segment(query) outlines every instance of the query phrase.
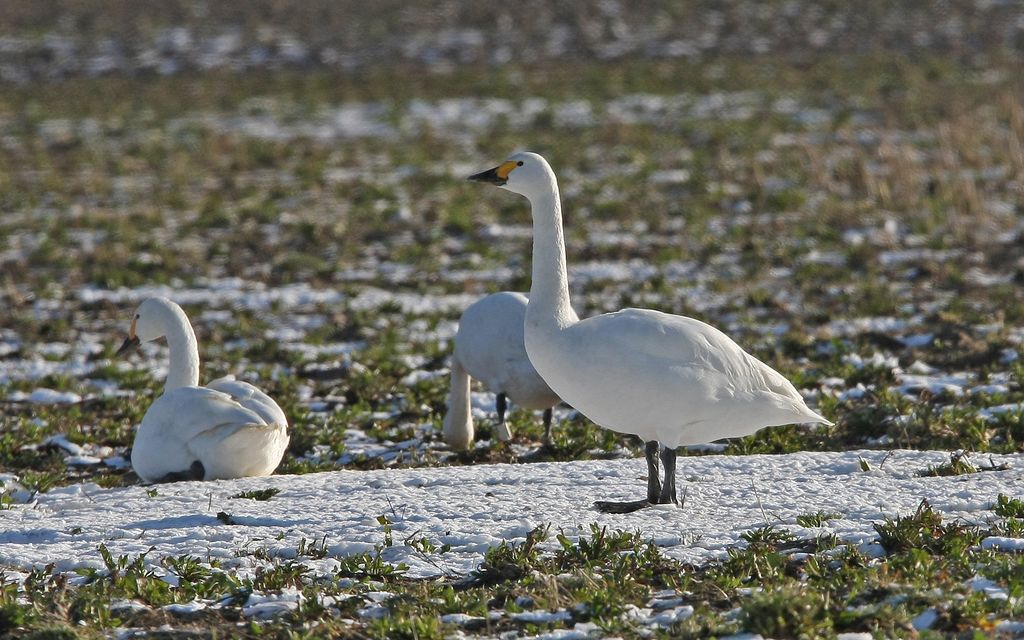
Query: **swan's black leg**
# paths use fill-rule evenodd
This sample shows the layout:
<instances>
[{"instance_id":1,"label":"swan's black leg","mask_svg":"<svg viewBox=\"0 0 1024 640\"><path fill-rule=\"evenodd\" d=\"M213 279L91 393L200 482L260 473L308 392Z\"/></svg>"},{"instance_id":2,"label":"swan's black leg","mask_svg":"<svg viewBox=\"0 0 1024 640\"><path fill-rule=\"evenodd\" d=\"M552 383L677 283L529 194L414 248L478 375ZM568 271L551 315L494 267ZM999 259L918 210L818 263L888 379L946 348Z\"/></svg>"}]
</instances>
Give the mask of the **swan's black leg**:
<instances>
[{"instance_id":1,"label":"swan's black leg","mask_svg":"<svg viewBox=\"0 0 1024 640\"><path fill-rule=\"evenodd\" d=\"M496 397L496 410L499 423L505 423L505 416L507 409L507 397L505 393L499 393Z\"/></svg>"},{"instance_id":2,"label":"swan's black leg","mask_svg":"<svg viewBox=\"0 0 1024 640\"><path fill-rule=\"evenodd\" d=\"M662 493L662 486L659 476L659 463L658 459L659 445L658 441L648 441L645 447L645 453L648 469L648 495L647 499L625 502L596 501L595 505L598 510L607 513L630 513L657 503Z\"/></svg>"},{"instance_id":3,"label":"swan's black leg","mask_svg":"<svg viewBox=\"0 0 1024 640\"><path fill-rule=\"evenodd\" d=\"M678 505L675 480L676 470L676 458L677 456L675 448L665 447L661 453L661 458L665 472L665 478L660 495L657 500L657 504L667 504L672 503Z\"/></svg>"},{"instance_id":4,"label":"swan's black leg","mask_svg":"<svg viewBox=\"0 0 1024 640\"><path fill-rule=\"evenodd\" d=\"M505 418L508 406L506 393L502 392L496 395L496 409L498 420L496 430L499 441L507 441L511 440L512 434L505 422Z\"/></svg>"},{"instance_id":5,"label":"swan's black leg","mask_svg":"<svg viewBox=\"0 0 1024 640\"><path fill-rule=\"evenodd\" d=\"M659 498L662 488L659 471L658 455L660 446L658 441L653 440L646 443L645 449L645 453L648 469L648 502L654 504Z\"/></svg>"},{"instance_id":6,"label":"swan's black leg","mask_svg":"<svg viewBox=\"0 0 1024 640\"><path fill-rule=\"evenodd\" d=\"M552 441L551 437L552 423L552 417L553 409L550 407L543 411L543 422L545 429L543 441L545 445L550 445Z\"/></svg>"}]
</instances>

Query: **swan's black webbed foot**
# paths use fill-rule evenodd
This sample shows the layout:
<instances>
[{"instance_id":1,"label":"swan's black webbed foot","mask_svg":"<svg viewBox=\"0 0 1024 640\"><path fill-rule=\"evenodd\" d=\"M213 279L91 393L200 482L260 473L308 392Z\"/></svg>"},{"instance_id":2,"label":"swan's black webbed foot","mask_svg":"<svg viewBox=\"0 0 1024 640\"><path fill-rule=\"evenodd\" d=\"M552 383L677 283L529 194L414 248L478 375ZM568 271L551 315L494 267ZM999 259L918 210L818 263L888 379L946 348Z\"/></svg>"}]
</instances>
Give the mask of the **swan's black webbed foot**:
<instances>
[{"instance_id":1,"label":"swan's black webbed foot","mask_svg":"<svg viewBox=\"0 0 1024 640\"><path fill-rule=\"evenodd\" d=\"M605 501L596 501L594 504L597 509L604 513L624 514L638 511L645 508L661 504L674 504L678 506L678 502L674 497L666 499L660 498L653 502L649 500L641 500L621 502Z\"/></svg>"},{"instance_id":2,"label":"swan's black webbed foot","mask_svg":"<svg viewBox=\"0 0 1024 640\"><path fill-rule=\"evenodd\" d=\"M507 396L504 392L496 394L496 411L499 423L505 423L505 416L507 409Z\"/></svg>"},{"instance_id":3,"label":"swan's black webbed foot","mask_svg":"<svg viewBox=\"0 0 1024 640\"><path fill-rule=\"evenodd\" d=\"M593 504L600 512L607 513L622 514L631 513L652 505L647 499L623 502L603 501L597 501Z\"/></svg>"},{"instance_id":4,"label":"swan's black webbed foot","mask_svg":"<svg viewBox=\"0 0 1024 640\"><path fill-rule=\"evenodd\" d=\"M201 461L197 460L191 464L189 469L184 471L168 473L155 482L164 483L183 481L203 480L205 476L205 468Z\"/></svg>"},{"instance_id":5,"label":"swan's black webbed foot","mask_svg":"<svg viewBox=\"0 0 1024 640\"><path fill-rule=\"evenodd\" d=\"M645 456L648 468L648 499L625 502L598 501L594 503L598 510L605 513L631 513L653 505L664 504L679 504L676 494L675 476L676 464L676 451L670 448L661 449L658 441L648 441L645 446ZM659 458L665 469L665 483L661 482L659 476Z\"/></svg>"}]
</instances>

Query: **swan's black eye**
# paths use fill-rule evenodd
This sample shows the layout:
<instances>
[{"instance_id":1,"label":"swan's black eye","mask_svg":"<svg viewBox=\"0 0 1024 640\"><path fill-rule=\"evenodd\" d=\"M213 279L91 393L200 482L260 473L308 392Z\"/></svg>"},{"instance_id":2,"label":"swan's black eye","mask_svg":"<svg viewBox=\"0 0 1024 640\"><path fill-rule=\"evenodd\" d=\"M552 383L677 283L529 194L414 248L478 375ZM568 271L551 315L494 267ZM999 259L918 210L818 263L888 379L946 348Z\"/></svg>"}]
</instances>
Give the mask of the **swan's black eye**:
<instances>
[{"instance_id":1,"label":"swan's black eye","mask_svg":"<svg viewBox=\"0 0 1024 640\"><path fill-rule=\"evenodd\" d=\"M518 161L517 164L517 166L523 166L523 161Z\"/></svg>"},{"instance_id":2,"label":"swan's black eye","mask_svg":"<svg viewBox=\"0 0 1024 640\"><path fill-rule=\"evenodd\" d=\"M136 321L137 320L140 318L140 314L137 313L135 317Z\"/></svg>"}]
</instances>

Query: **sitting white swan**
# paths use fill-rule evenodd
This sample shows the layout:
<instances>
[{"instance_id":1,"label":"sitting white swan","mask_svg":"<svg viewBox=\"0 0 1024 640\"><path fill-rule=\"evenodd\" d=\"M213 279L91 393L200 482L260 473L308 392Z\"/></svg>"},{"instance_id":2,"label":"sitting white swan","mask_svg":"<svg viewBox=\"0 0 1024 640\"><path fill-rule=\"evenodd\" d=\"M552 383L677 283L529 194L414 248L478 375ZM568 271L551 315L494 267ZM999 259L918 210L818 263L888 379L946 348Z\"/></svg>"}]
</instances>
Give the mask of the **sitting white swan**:
<instances>
[{"instance_id":1,"label":"sitting white swan","mask_svg":"<svg viewBox=\"0 0 1024 640\"><path fill-rule=\"evenodd\" d=\"M154 297L146 300L139 306L132 320L128 336L118 351L117 356L138 347L142 343L166 336L169 349L169 370L164 392L148 409L137 432L132 448L131 463L137 475L146 482L162 482L179 480L218 479L270 475L278 465L289 442L287 418L274 400L252 385L229 376L212 381L205 387L199 386L199 355L195 334L184 311L175 303L163 297Z\"/></svg>"},{"instance_id":2,"label":"sitting white swan","mask_svg":"<svg viewBox=\"0 0 1024 640\"><path fill-rule=\"evenodd\" d=\"M531 203L533 222L533 252L532 283L526 315L525 344L530 359L545 381L562 399L602 427L639 436L646 442L646 456L649 473L647 499L630 502L597 502L602 511L626 513L651 504L677 503L675 480L676 446L751 434L766 426L808 422L831 423L808 407L792 384L777 371L750 355L719 330L697 319L634 308L577 321L570 305L560 202L556 178L544 157L526 152L514 154L498 167L470 176L470 180L494 184L526 197ZM659 441L665 447L660 456L666 470L663 484L658 473Z\"/></svg>"},{"instance_id":3,"label":"sitting white swan","mask_svg":"<svg viewBox=\"0 0 1024 640\"><path fill-rule=\"evenodd\" d=\"M523 336L527 299L522 293L500 292L485 297L467 307L460 318L451 363L451 388L443 428L444 439L452 448L466 449L472 442L475 435L470 403L471 377L479 380L490 390L496 393L496 408L499 420L497 431L498 438L506 441L512 438L505 420L508 397L514 403L530 410L544 410L545 442L550 442L552 407L560 400L536 371L527 356Z\"/></svg>"}]
</instances>

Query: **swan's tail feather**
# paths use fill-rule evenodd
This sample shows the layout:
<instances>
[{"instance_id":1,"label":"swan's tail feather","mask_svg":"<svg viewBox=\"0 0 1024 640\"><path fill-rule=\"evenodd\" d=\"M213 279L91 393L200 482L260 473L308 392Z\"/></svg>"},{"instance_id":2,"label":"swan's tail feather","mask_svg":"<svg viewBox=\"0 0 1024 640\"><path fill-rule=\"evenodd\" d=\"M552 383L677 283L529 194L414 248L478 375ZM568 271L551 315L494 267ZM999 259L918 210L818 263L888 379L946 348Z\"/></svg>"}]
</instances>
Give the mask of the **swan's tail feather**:
<instances>
[{"instance_id":1,"label":"swan's tail feather","mask_svg":"<svg viewBox=\"0 0 1024 640\"><path fill-rule=\"evenodd\" d=\"M808 408L806 408L805 414L808 418L807 422L818 423L824 424L826 426L834 426L834 423L823 416L812 410Z\"/></svg>"},{"instance_id":2,"label":"swan's tail feather","mask_svg":"<svg viewBox=\"0 0 1024 640\"><path fill-rule=\"evenodd\" d=\"M795 398L787 396L776 396L776 405L781 413L771 426L781 424L797 424L820 423L830 427L833 423L807 406L801 397Z\"/></svg>"},{"instance_id":3,"label":"swan's tail feather","mask_svg":"<svg viewBox=\"0 0 1024 640\"><path fill-rule=\"evenodd\" d=\"M791 414L790 421L795 424L812 423L821 423L831 427L833 423L808 407L802 396L793 384L784 376L767 365L755 359L765 383L769 390L778 395L778 406L784 411Z\"/></svg>"},{"instance_id":4,"label":"swan's tail feather","mask_svg":"<svg viewBox=\"0 0 1024 640\"><path fill-rule=\"evenodd\" d=\"M205 467L205 479L230 478L271 475L278 465L290 439L285 428L277 424L250 423L226 425L210 430L189 442L189 448L200 453L198 457Z\"/></svg>"}]
</instances>

